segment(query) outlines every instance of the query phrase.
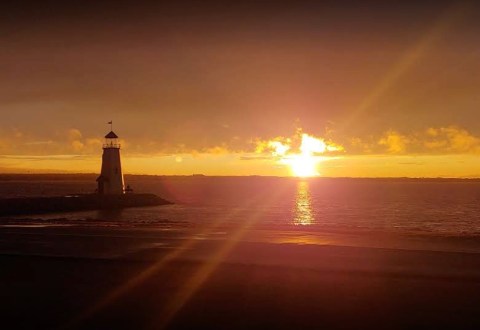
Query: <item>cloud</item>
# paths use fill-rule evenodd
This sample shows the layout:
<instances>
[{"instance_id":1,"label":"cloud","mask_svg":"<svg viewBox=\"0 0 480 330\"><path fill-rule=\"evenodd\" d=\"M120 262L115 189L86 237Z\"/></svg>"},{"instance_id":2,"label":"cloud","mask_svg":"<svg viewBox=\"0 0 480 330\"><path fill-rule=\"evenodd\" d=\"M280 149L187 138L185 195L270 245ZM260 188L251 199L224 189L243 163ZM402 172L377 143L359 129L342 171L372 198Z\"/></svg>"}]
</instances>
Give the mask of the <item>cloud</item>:
<instances>
[{"instance_id":1,"label":"cloud","mask_svg":"<svg viewBox=\"0 0 480 330\"><path fill-rule=\"evenodd\" d=\"M78 152L81 151L85 148L85 146L81 141L75 140L73 141L72 141L71 145L74 151Z\"/></svg>"},{"instance_id":2,"label":"cloud","mask_svg":"<svg viewBox=\"0 0 480 330\"><path fill-rule=\"evenodd\" d=\"M377 143L371 141L367 141L364 139L358 137L354 137L350 139L348 148L349 152L357 154L366 154L373 153L373 151L377 145Z\"/></svg>"},{"instance_id":3,"label":"cloud","mask_svg":"<svg viewBox=\"0 0 480 330\"><path fill-rule=\"evenodd\" d=\"M37 161L48 160L62 160L83 159L87 159L88 157L89 156L74 154L69 154L67 155L40 155L42 156L34 155L0 155L0 159L17 160Z\"/></svg>"},{"instance_id":4,"label":"cloud","mask_svg":"<svg viewBox=\"0 0 480 330\"><path fill-rule=\"evenodd\" d=\"M289 136L280 135L269 138L241 138L236 135L229 139L213 143L209 141L202 141L199 136L199 144L191 145L187 143L174 143L168 140L157 140L149 138L135 138L120 141L124 155L148 157L158 155L190 155L194 157L198 157L204 154L221 155L231 154L243 159L276 159L305 152L315 156L354 155L421 155L480 154L480 137L462 127L450 125L437 127L433 126L407 133L397 129L390 129L377 135L355 136L351 137L347 134L325 137L308 134L299 129ZM0 131L0 154L7 155L60 155L75 154L88 155L97 157L102 151L103 137L85 134L75 127L61 132L53 132L40 136L35 136L32 132L19 134L18 130L13 129Z\"/></svg>"},{"instance_id":5,"label":"cloud","mask_svg":"<svg viewBox=\"0 0 480 330\"><path fill-rule=\"evenodd\" d=\"M216 155L229 154L230 152L227 146L226 145L222 145L220 146L213 146L215 147L208 148L205 150L203 150L203 153L213 154Z\"/></svg>"},{"instance_id":6,"label":"cloud","mask_svg":"<svg viewBox=\"0 0 480 330\"><path fill-rule=\"evenodd\" d=\"M70 141L77 140L78 140L82 138L82 134L80 130L78 129L72 128L67 131L67 136Z\"/></svg>"},{"instance_id":7,"label":"cloud","mask_svg":"<svg viewBox=\"0 0 480 330\"><path fill-rule=\"evenodd\" d=\"M54 143L55 142L51 140L48 140L44 141L36 141L26 142L25 145L50 145Z\"/></svg>"},{"instance_id":8,"label":"cloud","mask_svg":"<svg viewBox=\"0 0 480 330\"><path fill-rule=\"evenodd\" d=\"M240 160L272 160L272 156L268 155L254 155L248 154L250 155L242 155L240 158Z\"/></svg>"},{"instance_id":9,"label":"cloud","mask_svg":"<svg viewBox=\"0 0 480 330\"><path fill-rule=\"evenodd\" d=\"M254 140L255 148L255 153L260 154L271 154L272 157L282 157L294 154L299 154L320 155L337 153L344 151L344 147L339 144L333 142L332 140L314 136L303 132L301 128L298 128L292 137L286 137L280 136L270 139L264 140L258 139Z\"/></svg>"},{"instance_id":10,"label":"cloud","mask_svg":"<svg viewBox=\"0 0 480 330\"><path fill-rule=\"evenodd\" d=\"M480 138L473 135L466 130L455 126L448 126L450 127L430 128L426 130L426 140L423 145L429 150L439 153L473 153L475 154L480 153Z\"/></svg>"},{"instance_id":11,"label":"cloud","mask_svg":"<svg viewBox=\"0 0 480 330\"><path fill-rule=\"evenodd\" d=\"M389 130L384 136L379 139L378 144L387 147L387 152L392 153L403 153L407 151L407 146L411 141L409 138L393 130Z\"/></svg>"},{"instance_id":12,"label":"cloud","mask_svg":"<svg viewBox=\"0 0 480 330\"><path fill-rule=\"evenodd\" d=\"M85 144L88 146L98 148L100 149L103 144L103 141L101 139L97 138L89 138L85 139Z\"/></svg>"},{"instance_id":13,"label":"cloud","mask_svg":"<svg viewBox=\"0 0 480 330\"><path fill-rule=\"evenodd\" d=\"M413 132L406 134L392 129L385 132L377 139L373 137L361 138L359 137L351 138L348 152L351 154L427 154L435 155L462 154L480 154L480 137L476 136L467 130L453 125L442 127L431 127L417 132ZM377 140L376 144L371 142Z\"/></svg>"}]
</instances>

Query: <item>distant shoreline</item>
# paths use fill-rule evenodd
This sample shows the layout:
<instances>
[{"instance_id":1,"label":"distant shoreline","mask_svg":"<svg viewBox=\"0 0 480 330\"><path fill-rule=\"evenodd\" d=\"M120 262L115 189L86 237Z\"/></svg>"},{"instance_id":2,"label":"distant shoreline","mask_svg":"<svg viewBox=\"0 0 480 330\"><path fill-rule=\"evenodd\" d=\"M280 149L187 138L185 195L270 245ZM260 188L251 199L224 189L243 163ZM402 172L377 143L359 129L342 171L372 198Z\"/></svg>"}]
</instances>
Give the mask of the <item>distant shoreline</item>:
<instances>
[{"instance_id":1,"label":"distant shoreline","mask_svg":"<svg viewBox=\"0 0 480 330\"><path fill-rule=\"evenodd\" d=\"M431 182L480 182L480 178L478 177L465 178L443 177L320 177L312 177L304 178L288 176L267 176L259 175L237 176L205 175L201 174L183 175L161 175L139 174L125 174L126 178L130 177L141 178L188 178L199 179L199 180L207 178L232 178L236 179L247 178L284 179L313 180L348 180L369 181L373 180L377 181L402 182L416 181ZM73 180L71 181L90 179L94 181L98 174L94 173L11 173L0 173L0 181L20 181L25 180L32 181L36 180L40 181L47 180L58 181Z\"/></svg>"}]
</instances>

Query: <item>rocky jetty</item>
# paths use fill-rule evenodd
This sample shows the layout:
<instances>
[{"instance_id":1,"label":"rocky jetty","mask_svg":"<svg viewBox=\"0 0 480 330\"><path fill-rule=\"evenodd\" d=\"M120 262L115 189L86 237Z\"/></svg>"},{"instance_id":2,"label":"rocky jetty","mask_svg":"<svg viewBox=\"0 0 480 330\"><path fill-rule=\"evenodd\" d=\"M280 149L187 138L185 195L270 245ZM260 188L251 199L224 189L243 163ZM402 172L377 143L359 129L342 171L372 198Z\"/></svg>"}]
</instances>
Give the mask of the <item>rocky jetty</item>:
<instances>
[{"instance_id":1,"label":"rocky jetty","mask_svg":"<svg viewBox=\"0 0 480 330\"><path fill-rule=\"evenodd\" d=\"M13 198L0 199L0 216L13 215L22 215L48 213L67 212L91 210L112 209L117 209L134 207L153 206L172 204L172 203L153 194L125 194L111 195L89 194L84 194L80 195L75 195L51 197L35 197Z\"/></svg>"}]
</instances>

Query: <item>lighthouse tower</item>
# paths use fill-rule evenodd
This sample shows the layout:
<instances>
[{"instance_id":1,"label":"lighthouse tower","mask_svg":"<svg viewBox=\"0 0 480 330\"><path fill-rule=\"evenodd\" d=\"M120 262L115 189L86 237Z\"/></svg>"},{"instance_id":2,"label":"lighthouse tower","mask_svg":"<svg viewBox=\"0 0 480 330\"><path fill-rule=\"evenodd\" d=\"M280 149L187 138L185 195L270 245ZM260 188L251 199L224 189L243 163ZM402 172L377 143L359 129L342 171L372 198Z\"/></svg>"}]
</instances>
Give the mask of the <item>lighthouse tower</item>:
<instances>
[{"instance_id":1,"label":"lighthouse tower","mask_svg":"<svg viewBox=\"0 0 480 330\"><path fill-rule=\"evenodd\" d=\"M120 145L118 142L118 136L111 130L105 137L105 142L103 146L103 151L101 173L97 179L98 185L98 194L124 194L124 180L121 166L120 151Z\"/></svg>"}]
</instances>

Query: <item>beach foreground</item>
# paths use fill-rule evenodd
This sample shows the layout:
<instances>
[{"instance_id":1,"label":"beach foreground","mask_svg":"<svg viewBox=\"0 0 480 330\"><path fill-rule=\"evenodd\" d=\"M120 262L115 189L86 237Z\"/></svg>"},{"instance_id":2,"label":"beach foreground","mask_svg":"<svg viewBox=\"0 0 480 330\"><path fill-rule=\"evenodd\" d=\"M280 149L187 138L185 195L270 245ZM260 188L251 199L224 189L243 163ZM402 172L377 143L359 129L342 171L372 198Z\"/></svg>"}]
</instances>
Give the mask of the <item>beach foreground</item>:
<instances>
[{"instance_id":1,"label":"beach foreground","mask_svg":"<svg viewBox=\"0 0 480 330\"><path fill-rule=\"evenodd\" d=\"M0 233L0 246L2 270L0 274L1 310L2 323L14 328L150 329L165 328L280 328L284 329L301 328L386 328L391 329L436 327L473 328L480 326L478 311L480 300L480 255L476 253L308 244L282 244L254 241L236 241L234 237L215 240L164 232L150 233L133 230L110 230L90 228L1 228Z\"/></svg>"}]
</instances>

